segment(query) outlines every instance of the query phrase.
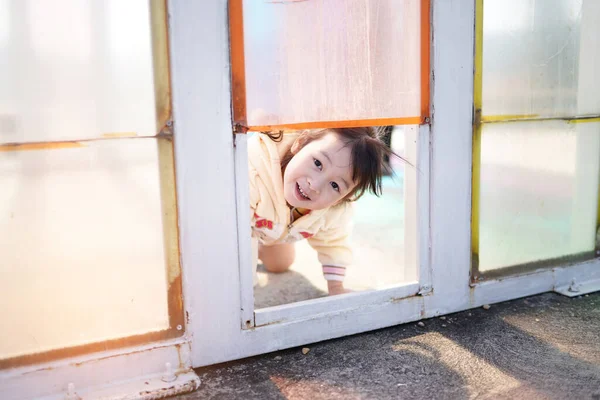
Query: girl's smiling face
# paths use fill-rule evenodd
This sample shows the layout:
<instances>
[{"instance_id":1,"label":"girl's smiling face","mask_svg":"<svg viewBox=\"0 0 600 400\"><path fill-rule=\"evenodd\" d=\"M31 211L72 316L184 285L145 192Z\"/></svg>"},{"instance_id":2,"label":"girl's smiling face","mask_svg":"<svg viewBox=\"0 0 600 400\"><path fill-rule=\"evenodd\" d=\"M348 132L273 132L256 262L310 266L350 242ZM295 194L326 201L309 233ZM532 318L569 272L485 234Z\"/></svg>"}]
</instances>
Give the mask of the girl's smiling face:
<instances>
[{"instance_id":1,"label":"girl's smiling face","mask_svg":"<svg viewBox=\"0 0 600 400\"><path fill-rule=\"evenodd\" d=\"M284 188L284 197L290 206L312 210L318 210L327 208L337 203L353 190L356 184L352 179L351 152L351 147L346 145L335 133L329 133L321 138L311 141L300 149L300 140L296 140L291 150L294 155L285 169L283 180Z\"/></svg>"}]
</instances>

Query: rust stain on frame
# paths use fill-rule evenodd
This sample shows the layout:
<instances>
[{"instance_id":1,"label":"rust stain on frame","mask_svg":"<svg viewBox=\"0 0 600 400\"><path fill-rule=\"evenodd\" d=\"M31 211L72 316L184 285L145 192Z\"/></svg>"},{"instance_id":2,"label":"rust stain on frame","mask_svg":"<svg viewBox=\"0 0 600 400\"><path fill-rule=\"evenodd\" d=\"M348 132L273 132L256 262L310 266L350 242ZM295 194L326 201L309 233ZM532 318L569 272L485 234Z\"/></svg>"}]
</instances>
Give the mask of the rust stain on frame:
<instances>
[{"instance_id":1,"label":"rust stain on frame","mask_svg":"<svg viewBox=\"0 0 600 400\"><path fill-rule=\"evenodd\" d=\"M246 88L245 63L244 42L243 13L243 0L229 0L229 7L230 60L231 70L231 83L233 120L235 132L240 133L246 133L247 129Z\"/></svg>"},{"instance_id":2,"label":"rust stain on frame","mask_svg":"<svg viewBox=\"0 0 600 400\"><path fill-rule=\"evenodd\" d=\"M0 359L0 370L34 364L40 364L65 358L78 356L97 352L113 350L121 348L128 347L175 338L183 335L183 330L177 330L175 326L165 330L156 331L120 338L63 348L56 349L37 353L33 353L4 359ZM75 366L80 366L76 362Z\"/></svg>"},{"instance_id":3,"label":"rust stain on frame","mask_svg":"<svg viewBox=\"0 0 600 400\"><path fill-rule=\"evenodd\" d=\"M181 272L179 260L179 249L177 203L176 192L175 172L173 142L169 136L157 138L159 170L159 174L161 194L163 230L167 268L167 275L169 286L180 276Z\"/></svg>"},{"instance_id":4,"label":"rust stain on frame","mask_svg":"<svg viewBox=\"0 0 600 400\"><path fill-rule=\"evenodd\" d=\"M166 0L152 0L150 4L151 31L152 39L153 68L156 118L156 125L157 129L161 129L167 122L171 115L171 99L170 76L169 50L168 35L168 22Z\"/></svg>"},{"instance_id":5,"label":"rust stain on frame","mask_svg":"<svg viewBox=\"0 0 600 400\"><path fill-rule=\"evenodd\" d=\"M173 136L170 73L168 30L168 17L166 0L152 0L150 9L151 19L154 83L157 128L160 129L157 135L157 140L163 233L168 291L169 330L182 334L185 328L179 247L179 238Z\"/></svg>"},{"instance_id":6,"label":"rust stain on frame","mask_svg":"<svg viewBox=\"0 0 600 400\"><path fill-rule=\"evenodd\" d=\"M174 154L173 142L171 133L157 139L161 201L163 234L168 292L169 329L183 334L185 325L184 313L179 244L179 233L176 188ZM165 127L162 132L170 132L169 128Z\"/></svg>"},{"instance_id":7,"label":"rust stain on frame","mask_svg":"<svg viewBox=\"0 0 600 400\"><path fill-rule=\"evenodd\" d=\"M157 145L159 169L163 234L168 292L169 331L174 331L179 335L183 334L185 328L179 245L179 233L177 203L175 171L175 161L173 141L173 129L171 110L170 68L169 60L168 21L166 0L153 0L151 4L152 41L153 45L153 63L156 109L157 126L160 130L157 135Z\"/></svg>"}]
</instances>

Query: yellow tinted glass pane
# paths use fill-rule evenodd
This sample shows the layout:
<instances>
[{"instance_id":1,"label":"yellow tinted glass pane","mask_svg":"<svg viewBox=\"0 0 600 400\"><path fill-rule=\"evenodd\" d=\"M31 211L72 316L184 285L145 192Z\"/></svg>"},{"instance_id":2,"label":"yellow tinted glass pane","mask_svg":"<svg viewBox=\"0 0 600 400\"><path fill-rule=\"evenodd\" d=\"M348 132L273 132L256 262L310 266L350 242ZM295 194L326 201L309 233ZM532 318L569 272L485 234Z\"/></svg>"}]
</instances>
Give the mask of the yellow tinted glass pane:
<instances>
[{"instance_id":1,"label":"yellow tinted glass pane","mask_svg":"<svg viewBox=\"0 0 600 400\"><path fill-rule=\"evenodd\" d=\"M156 139L111 140L89 143L81 147L34 151L0 152L0 255L0 281L3 287L0 297L0 318L4 321L0 343L0 359L26 354L167 329L169 325L167 294L167 281L159 172L159 159Z\"/></svg>"}]
</instances>

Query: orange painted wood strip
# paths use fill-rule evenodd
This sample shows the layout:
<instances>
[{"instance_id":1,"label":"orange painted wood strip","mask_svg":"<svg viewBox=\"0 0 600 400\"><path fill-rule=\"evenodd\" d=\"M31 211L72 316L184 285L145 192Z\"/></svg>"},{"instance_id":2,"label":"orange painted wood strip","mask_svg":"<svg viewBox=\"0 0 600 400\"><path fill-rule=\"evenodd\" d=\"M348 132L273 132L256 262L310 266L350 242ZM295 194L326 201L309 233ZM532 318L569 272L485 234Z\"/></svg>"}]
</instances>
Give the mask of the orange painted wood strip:
<instances>
[{"instance_id":1,"label":"orange painted wood strip","mask_svg":"<svg viewBox=\"0 0 600 400\"><path fill-rule=\"evenodd\" d=\"M246 88L243 18L243 7L242 0L229 0L230 56L232 75L232 86L233 120L235 132L242 133L249 131L261 131L309 129L372 126L403 125L415 125L424 123L429 118L430 100L430 0L421 0L421 23L420 34L421 56L421 94L420 117L409 117L335 121L323 121L257 126L247 126L247 119Z\"/></svg>"},{"instance_id":2,"label":"orange painted wood strip","mask_svg":"<svg viewBox=\"0 0 600 400\"><path fill-rule=\"evenodd\" d=\"M430 0L421 0L421 50L420 58L421 56L421 116L424 118L430 118L430 14L431 10L430 5Z\"/></svg>"},{"instance_id":3,"label":"orange painted wood strip","mask_svg":"<svg viewBox=\"0 0 600 400\"><path fill-rule=\"evenodd\" d=\"M424 118L419 116L413 117L394 118L374 119L352 120L328 121L322 121L275 125L255 126L248 127L248 131L266 131L289 130L312 129L342 128L347 127L383 126L396 125L418 125L424 123Z\"/></svg>"},{"instance_id":4,"label":"orange painted wood strip","mask_svg":"<svg viewBox=\"0 0 600 400\"><path fill-rule=\"evenodd\" d=\"M229 0L229 19L230 41L230 56L232 84L233 121L235 127L247 127L246 90L245 64L244 41L243 16L243 0Z\"/></svg>"}]
</instances>

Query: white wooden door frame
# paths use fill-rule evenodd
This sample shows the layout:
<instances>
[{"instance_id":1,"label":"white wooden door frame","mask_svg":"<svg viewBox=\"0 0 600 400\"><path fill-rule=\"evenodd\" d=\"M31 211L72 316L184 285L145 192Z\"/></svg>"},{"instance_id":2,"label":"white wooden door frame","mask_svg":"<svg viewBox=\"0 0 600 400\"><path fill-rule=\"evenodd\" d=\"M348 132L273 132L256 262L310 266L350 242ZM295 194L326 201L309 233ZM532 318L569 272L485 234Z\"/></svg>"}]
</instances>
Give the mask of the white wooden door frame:
<instances>
[{"instance_id":1,"label":"white wooden door frame","mask_svg":"<svg viewBox=\"0 0 600 400\"><path fill-rule=\"evenodd\" d=\"M410 129L416 131L409 135L416 143L409 158L416 161L414 167L407 167L405 187L415 196L405 203L408 212L416 213L420 218L406 219L406 231L416 233L406 242L407 260L405 264L411 271L409 279L400 284L376 291L358 292L331 298L323 298L264 308L259 310L254 310L253 283L253 269L251 264L249 200L247 142L247 135L235 134L235 163L238 210L239 267L241 283L241 325L243 330L262 326L299 320L314 319L315 314L325 316L347 311L370 304L379 304L387 302L396 302L406 298L431 291L431 274L428 249L429 235L428 213L429 207L429 165L430 132L429 124ZM417 181L426 183L417 185ZM421 253L418 249L424 249Z\"/></svg>"},{"instance_id":2,"label":"white wooden door frame","mask_svg":"<svg viewBox=\"0 0 600 400\"><path fill-rule=\"evenodd\" d=\"M233 137L231 123L231 95L227 16L227 2L223 0L212 4L172 2L171 12L172 32L172 47L174 119L179 135L175 144L176 152L181 233L182 265L190 329L193 334L193 362L195 366L211 364L307 343L341 336L421 318L424 301L422 296L417 295L421 287L416 281L383 291L351 294L343 297L312 301L264 310L255 314L260 326L255 327L250 260L247 169L246 136ZM420 276L423 281L429 280L427 218L422 218L424 241ZM418 130L425 147L418 150L425 155L420 170L428 176L429 125ZM424 215L428 216L428 184L419 191L423 203ZM185 33L178 34L178 26L185 26ZM185 87L179 85L180 80L186 82ZM194 25L183 22L194 20ZM180 40L184 35L188 40Z\"/></svg>"},{"instance_id":3,"label":"white wooden door frame","mask_svg":"<svg viewBox=\"0 0 600 400\"><path fill-rule=\"evenodd\" d=\"M249 252L246 225L248 209L244 208L246 138L232 135L227 1L169 0L169 26L180 239L186 330L182 338L8 370L0 371L0 393L2 398L64 398L69 384L73 382L75 391L86 398L125 398L132 395L151 398L158 393L175 393L196 388L200 381L189 368L207 365L421 319L552 290L581 294L600 282L600 260L538 271L499 280L470 285L471 152L472 138L474 1L454 0L432 0L433 41L431 55L434 78L432 82L432 122L419 130L419 165L423 172L418 179L418 256L419 272L418 281L384 291L352 294L344 298L319 300L256 314L250 305L252 294L241 289L248 278L245 266ZM176 381L167 380L165 363L170 363L178 373ZM256 319L265 326L247 326L244 321Z\"/></svg>"},{"instance_id":4,"label":"white wooden door frame","mask_svg":"<svg viewBox=\"0 0 600 400\"><path fill-rule=\"evenodd\" d=\"M426 161L427 175L419 177L419 197L427 196L427 208L419 199L419 276L417 281L384 291L359 293L336 298L315 300L261 310L254 312L248 222L246 164L246 136L232 137L230 102L230 74L228 53L226 0L216 5L190 4L185 13L174 10L173 18L176 25L188 18L197 18L197 25L186 27L186 34L197 39L177 50L186 55L176 62L175 73L186 77L188 97L176 99L176 120L187 132L177 144L178 172L188 176L180 176L180 209L182 217L182 248L184 268L188 285L186 303L193 312L190 318L193 329L192 355L194 366L207 365L426 318L550 290L568 284L573 277L589 278L596 273L595 262L534 272L527 275L470 285L471 245L471 173L475 3L462 0L432 0L433 41L432 54L432 125L420 128L420 153ZM214 176L196 175L198 170L214 171ZM196 42L202 34L212 39ZM206 188L210 188L211 194L208 198Z\"/></svg>"},{"instance_id":5,"label":"white wooden door frame","mask_svg":"<svg viewBox=\"0 0 600 400\"><path fill-rule=\"evenodd\" d=\"M198 326L191 325L189 321L194 312L194 302L199 302L199 298L194 298L195 282L201 280L203 276L195 275L188 262L185 274L182 270L186 320L186 333L180 338L143 345L89 354L46 363L25 366L0 371L0 399L59 399L83 397L87 399L102 398L106 399L151 398L194 390L201 382L192 370L191 342L194 332L199 332ZM181 131L182 141L178 140L180 134L175 126L175 150L181 152L181 145L198 145L195 127L200 126L223 133L228 131L228 126L215 127L187 115L191 109L186 107L189 96L194 97L203 94L201 85L184 81L185 74L177 73L181 60L186 58L185 49L198 43L201 50L206 50L206 54L219 53L210 49L211 35L189 31L199 27L198 22L189 16L181 18L188 11L194 11L195 1L179 2L169 3L169 39L171 43L170 54L172 61L172 89L174 94L175 116L183 114ZM194 190L194 174L186 174L186 170L177 170L178 195L183 194L184 205L180 220L194 217L194 213L186 212L185 195L187 189ZM209 170L221 167L232 170L234 164L226 156L222 163L213 165L206 164L199 167ZM223 148L227 146L229 155L233 153L231 145L231 135L224 134L212 136L230 140ZM180 227L182 237L186 237L186 228L194 226L183 222ZM220 27L226 25L226 17L219 21L207 21ZM210 80L215 75L222 76L213 70L213 75L205 74L206 80ZM210 222L208 218L200 217L200 224ZM225 103L218 106L228 107L230 100L226 96ZM182 252L182 260L189 253L191 258L193 251ZM228 39L226 35L219 39L219 45ZM214 8L225 8L224 4L213 4ZM192 129L185 130L185 123L190 124ZM204 71L201 62L197 71ZM236 240L232 238L231 243L236 247ZM193 105L198 105L197 101L189 101ZM223 262L236 262L225 258ZM188 36L196 33L196 37ZM180 162L176 167L182 167ZM209 215L219 214L214 212Z\"/></svg>"}]
</instances>

